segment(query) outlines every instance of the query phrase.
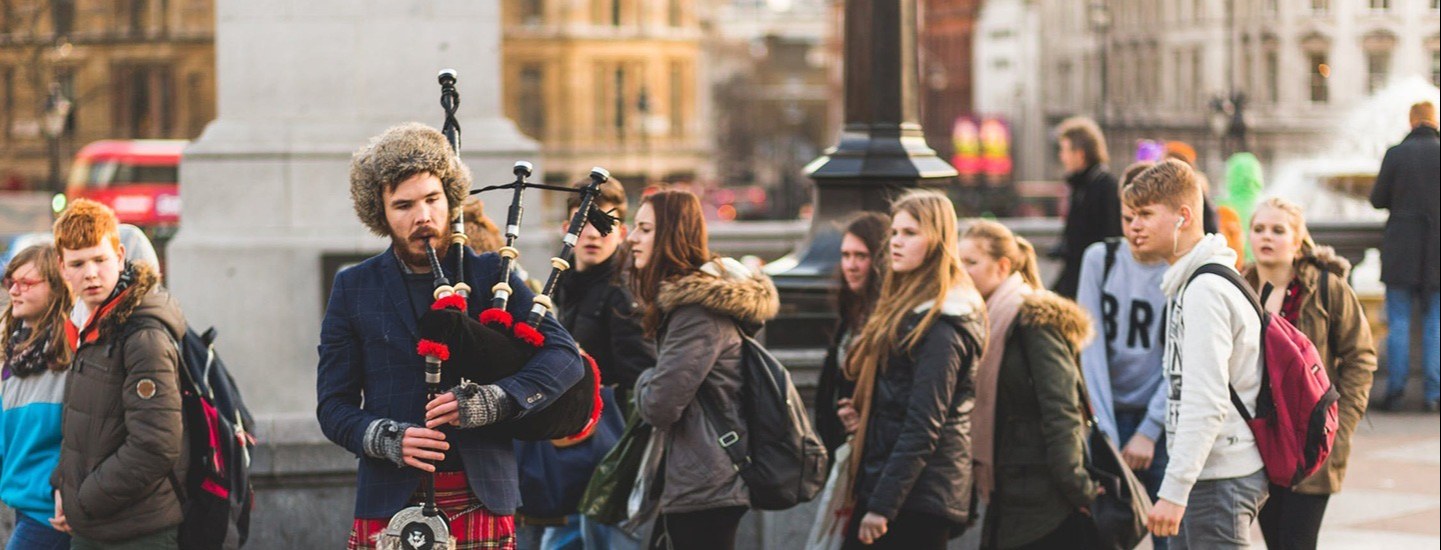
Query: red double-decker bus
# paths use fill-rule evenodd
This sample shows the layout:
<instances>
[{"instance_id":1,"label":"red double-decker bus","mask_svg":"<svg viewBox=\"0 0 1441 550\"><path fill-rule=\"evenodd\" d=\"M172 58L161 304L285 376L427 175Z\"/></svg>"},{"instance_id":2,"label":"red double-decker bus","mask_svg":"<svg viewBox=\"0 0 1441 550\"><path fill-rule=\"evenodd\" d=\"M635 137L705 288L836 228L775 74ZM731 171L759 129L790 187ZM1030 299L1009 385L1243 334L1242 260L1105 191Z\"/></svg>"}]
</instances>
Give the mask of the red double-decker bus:
<instances>
[{"instance_id":1,"label":"red double-decker bus","mask_svg":"<svg viewBox=\"0 0 1441 550\"><path fill-rule=\"evenodd\" d=\"M115 211L120 221L138 226L154 237L166 238L173 233L179 221L180 201L178 182L178 169L183 149L189 142L185 140L104 140L88 144L75 155L66 189L67 199L88 198L108 205Z\"/></svg>"}]
</instances>

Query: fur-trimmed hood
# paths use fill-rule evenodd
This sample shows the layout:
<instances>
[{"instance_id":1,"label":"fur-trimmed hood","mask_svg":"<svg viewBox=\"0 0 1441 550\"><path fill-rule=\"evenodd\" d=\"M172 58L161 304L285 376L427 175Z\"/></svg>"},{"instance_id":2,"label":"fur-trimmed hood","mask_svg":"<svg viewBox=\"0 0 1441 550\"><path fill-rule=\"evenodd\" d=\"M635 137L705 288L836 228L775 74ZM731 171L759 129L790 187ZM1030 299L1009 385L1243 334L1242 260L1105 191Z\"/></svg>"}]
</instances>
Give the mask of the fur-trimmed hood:
<instances>
[{"instance_id":1,"label":"fur-trimmed hood","mask_svg":"<svg viewBox=\"0 0 1441 550\"><path fill-rule=\"evenodd\" d=\"M1084 347L1093 336L1091 321L1084 311L1074 302L1049 291L1037 291L1026 295L1018 314L1019 325L1038 328L1050 328L1055 330L1078 350Z\"/></svg>"},{"instance_id":2,"label":"fur-trimmed hood","mask_svg":"<svg viewBox=\"0 0 1441 550\"><path fill-rule=\"evenodd\" d=\"M137 316L147 316L155 318L167 327L173 335L178 338L184 335L186 323L178 305L170 295L159 288L160 278L157 272L147 264L138 262L128 262L135 272L135 281L109 304L104 305L91 315L100 315L99 319L92 319L92 323L98 322L98 338L103 339L110 339L118 336L119 332L130 319Z\"/></svg>"},{"instance_id":3,"label":"fur-trimmed hood","mask_svg":"<svg viewBox=\"0 0 1441 550\"><path fill-rule=\"evenodd\" d=\"M704 265L700 270L662 283L657 296L657 306L664 312L668 313L682 306L699 305L714 312L731 317L748 324L763 323L776 315L779 309L778 293L772 281L764 275L753 271L731 258L719 258Z\"/></svg>"}]
</instances>

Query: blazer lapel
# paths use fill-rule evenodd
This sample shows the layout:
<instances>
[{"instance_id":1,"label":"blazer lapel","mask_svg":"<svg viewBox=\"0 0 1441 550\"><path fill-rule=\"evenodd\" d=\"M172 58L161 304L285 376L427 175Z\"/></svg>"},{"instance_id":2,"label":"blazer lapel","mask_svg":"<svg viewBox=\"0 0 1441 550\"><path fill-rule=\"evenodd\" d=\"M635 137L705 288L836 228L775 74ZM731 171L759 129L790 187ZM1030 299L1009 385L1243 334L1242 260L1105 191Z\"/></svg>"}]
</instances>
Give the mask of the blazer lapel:
<instances>
[{"instance_id":1,"label":"blazer lapel","mask_svg":"<svg viewBox=\"0 0 1441 550\"><path fill-rule=\"evenodd\" d=\"M395 316L399 318L402 324L408 331L412 338L418 338L418 325L408 295L409 291L402 279L402 270L391 246L385 253L380 264L381 274L385 292L394 311Z\"/></svg>"}]
</instances>

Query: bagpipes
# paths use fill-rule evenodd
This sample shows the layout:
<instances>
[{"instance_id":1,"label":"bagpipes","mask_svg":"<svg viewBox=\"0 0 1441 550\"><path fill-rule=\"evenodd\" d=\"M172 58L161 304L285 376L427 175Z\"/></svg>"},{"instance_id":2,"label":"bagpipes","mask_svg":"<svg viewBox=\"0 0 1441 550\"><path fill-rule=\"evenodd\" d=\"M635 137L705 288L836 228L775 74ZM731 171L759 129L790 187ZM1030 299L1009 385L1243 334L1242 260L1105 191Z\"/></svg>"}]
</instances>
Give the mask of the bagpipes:
<instances>
[{"instance_id":1,"label":"bagpipes","mask_svg":"<svg viewBox=\"0 0 1441 550\"><path fill-rule=\"evenodd\" d=\"M606 169L592 168L589 184L579 189L530 183L533 166L521 160L513 165L514 182L470 191L470 195L503 188L513 191L505 228L506 245L497 251L501 258L500 278L491 288L491 306L472 318L468 313L470 289L464 274L467 240L460 208L452 224L450 259L455 259L455 284L450 284L434 249L427 244L427 254L434 277L434 303L420 320L417 353L425 358L428 402L446 389L465 383L488 385L519 372L544 343L545 338L538 328L554 307L550 296L563 273L571 268L570 259L584 224L588 222L603 234L610 234L615 220L593 207L600 185L610 180ZM559 253L551 259L552 269L540 294L534 297L526 319L517 321L507 308L514 291L510 283L520 253L514 246L519 237L523 208L523 191L530 188L581 194L580 207L571 219ZM518 418L475 429L494 436L526 440L580 441L590 436L602 413L600 372L594 360L582 352L583 377L547 407ZM433 473L424 476L425 503L404 509L392 518L381 542L418 550L440 550L452 546L446 517L435 505ZM460 127L455 115L459 105L455 71L447 69L438 74L445 119L443 131L459 163Z\"/></svg>"}]
</instances>

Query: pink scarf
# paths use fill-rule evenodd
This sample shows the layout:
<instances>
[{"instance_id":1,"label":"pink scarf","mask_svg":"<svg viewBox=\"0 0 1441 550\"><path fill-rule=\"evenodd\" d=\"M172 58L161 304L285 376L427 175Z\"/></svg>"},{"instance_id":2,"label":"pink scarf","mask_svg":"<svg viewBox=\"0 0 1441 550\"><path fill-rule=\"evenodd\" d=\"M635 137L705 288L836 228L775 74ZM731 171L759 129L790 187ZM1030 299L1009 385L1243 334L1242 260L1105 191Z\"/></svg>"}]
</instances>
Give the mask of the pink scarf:
<instances>
[{"instance_id":1,"label":"pink scarf","mask_svg":"<svg viewBox=\"0 0 1441 550\"><path fill-rule=\"evenodd\" d=\"M1025 298L1034 290L1025 283L1019 273L1013 273L996 288L986 300L989 329L987 340L975 378L975 399L971 425L973 454L973 473L977 489L983 502L988 502L994 486L995 404L999 372L1009 331Z\"/></svg>"}]
</instances>

